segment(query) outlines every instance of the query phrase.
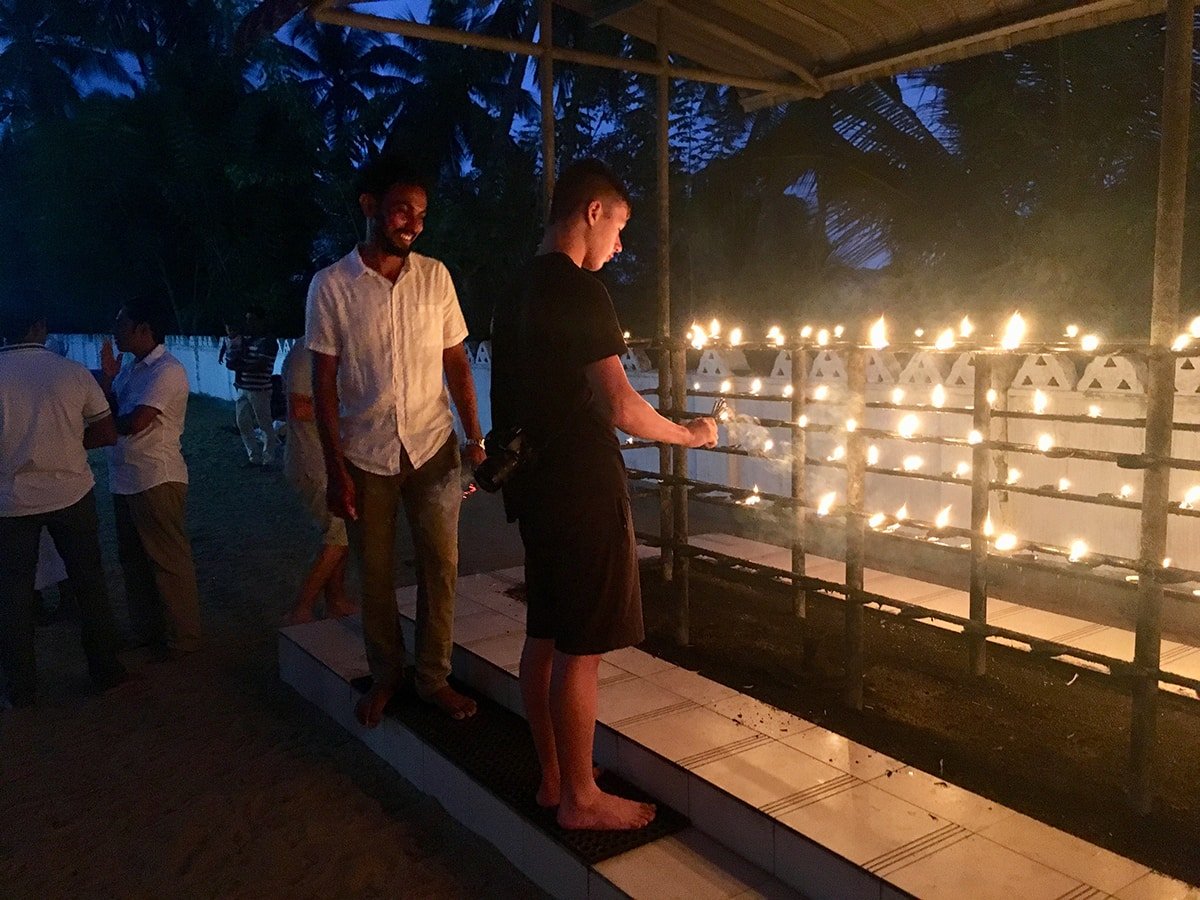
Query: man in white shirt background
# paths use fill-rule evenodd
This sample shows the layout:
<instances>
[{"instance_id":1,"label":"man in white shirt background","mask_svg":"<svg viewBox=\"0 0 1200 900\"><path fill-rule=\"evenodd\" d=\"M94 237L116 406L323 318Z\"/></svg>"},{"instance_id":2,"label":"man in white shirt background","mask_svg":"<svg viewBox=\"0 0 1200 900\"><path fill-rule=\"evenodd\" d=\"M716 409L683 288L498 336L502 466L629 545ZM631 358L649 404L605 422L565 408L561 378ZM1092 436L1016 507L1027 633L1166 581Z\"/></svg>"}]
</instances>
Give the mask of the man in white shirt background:
<instances>
[{"instance_id":1,"label":"man in white shirt background","mask_svg":"<svg viewBox=\"0 0 1200 900\"><path fill-rule=\"evenodd\" d=\"M92 473L87 460L87 449L114 444L117 436L110 410L99 385L87 369L44 348L48 328L36 295L8 298L2 322L5 344L0 350L0 663L7 680L7 701L15 706L29 706L35 701L36 669L34 650L34 588L40 533L45 526L62 558L77 599L82 621L81 638L92 680L99 689L109 689L129 677L116 656L118 641L103 572Z\"/></svg>"},{"instance_id":2,"label":"man in white shirt background","mask_svg":"<svg viewBox=\"0 0 1200 900\"><path fill-rule=\"evenodd\" d=\"M420 176L395 156L381 156L360 170L360 205L367 222L367 239L342 259L316 274L309 288L305 342L314 355L314 401L328 479L327 495L331 514L346 519L361 575L364 637L374 685L355 711L363 725L375 726L404 676L404 649L394 591L396 517L402 504L409 523L417 557L416 694L457 719L475 714L475 703L448 685L458 558L457 529L461 501L460 456L446 389L447 385L468 439L465 451L472 468L484 459L474 386L464 343L468 332L449 273L441 262L410 251L423 226L429 200Z\"/></svg>"},{"instance_id":3,"label":"man in white shirt background","mask_svg":"<svg viewBox=\"0 0 1200 900\"><path fill-rule=\"evenodd\" d=\"M197 582L185 518L188 474L180 443L184 426L189 388L185 368L162 346L168 314L166 305L150 295L126 302L118 314L114 328L117 350L131 355L122 367L107 340L101 349L102 381L114 413L118 440L108 453L110 491L113 495L119 555L126 585L128 610L135 641L145 644L163 658L199 650L201 635Z\"/></svg>"}]
</instances>

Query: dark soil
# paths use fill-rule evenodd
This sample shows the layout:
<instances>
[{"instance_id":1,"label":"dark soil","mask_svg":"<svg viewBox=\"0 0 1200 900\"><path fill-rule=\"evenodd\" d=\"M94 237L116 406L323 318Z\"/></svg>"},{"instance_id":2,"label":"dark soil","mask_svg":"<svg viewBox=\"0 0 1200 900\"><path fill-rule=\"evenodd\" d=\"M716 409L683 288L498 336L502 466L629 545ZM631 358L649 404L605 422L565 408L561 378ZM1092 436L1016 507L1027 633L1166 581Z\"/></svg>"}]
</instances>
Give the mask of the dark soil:
<instances>
[{"instance_id":1,"label":"dark soil","mask_svg":"<svg viewBox=\"0 0 1200 900\"><path fill-rule=\"evenodd\" d=\"M1164 693L1160 699L1156 809L1146 818L1135 816L1126 797L1131 702L1128 685L1118 679L990 644L988 676L977 679L966 673L966 645L960 635L870 609L866 610L866 668L863 712L853 711L841 703L842 602L825 596L810 599L806 624L793 615L789 599L725 582L715 568L695 562L691 582L691 646L681 648L674 642L669 591L654 568L643 571L647 650L976 793L1192 884L1200 879L1200 702Z\"/></svg>"}]
</instances>

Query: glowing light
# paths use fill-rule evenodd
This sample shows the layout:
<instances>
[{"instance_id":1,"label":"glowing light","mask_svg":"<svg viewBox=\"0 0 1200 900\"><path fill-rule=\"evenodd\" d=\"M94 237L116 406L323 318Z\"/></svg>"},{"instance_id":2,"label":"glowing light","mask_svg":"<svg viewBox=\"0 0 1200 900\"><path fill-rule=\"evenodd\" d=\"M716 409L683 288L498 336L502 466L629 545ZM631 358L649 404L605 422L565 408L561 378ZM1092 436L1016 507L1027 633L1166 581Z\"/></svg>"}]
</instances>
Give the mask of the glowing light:
<instances>
[{"instance_id":1,"label":"glowing light","mask_svg":"<svg viewBox=\"0 0 1200 900\"><path fill-rule=\"evenodd\" d=\"M781 347L785 342L785 336L781 333L775 336L773 340L777 347Z\"/></svg>"},{"instance_id":2,"label":"glowing light","mask_svg":"<svg viewBox=\"0 0 1200 900\"><path fill-rule=\"evenodd\" d=\"M895 517L898 521L905 521L908 517L908 511L907 504L903 504L898 510Z\"/></svg>"},{"instance_id":3,"label":"glowing light","mask_svg":"<svg viewBox=\"0 0 1200 900\"><path fill-rule=\"evenodd\" d=\"M782 393L785 398L791 398L794 393L794 387L791 383L784 386Z\"/></svg>"},{"instance_id":4,"label":"glowing light","mask_svg":"<svg viewBox=\"0 0 1200 900\"><path fill-rule=\"evenodd\" d=\"M845 447L841 445L837 445L829 457L827 457L827 461L836 462L844 458L845 454Z\"/></svg>"},{"instance_id":5,"label":"glowing light","mask_svg":"<svg viewBox=\"0 0 1200 900\"><path fill-rule=\"evenodd\" d=\"M1126 484L1120 488L1119 492L1120 498L1127 499L1133 495L1134 491L1133 486Z\"/></svg>"},{"instance_id":6,"label":"glowing light","mask_svg":"<svg viewBox=\"0 0 1200 900\"><path fill-rule=\"evenodd\" d=\"M762 498L759 494L759 489L758 485L754 485L752 489L753 493L745 498L742 503L747 506L751 506L759 504Z\"/></svg>"},{"instance_id":7,"label":"glowing light","mask_svg":"<svg viewBox=\"0 0 1200 900\"><path fill-rule=\"evenodd\" d=\"M912 455L904 458L902 465L903 470L907 472L914 472L920 470L924 464L923 457Z\"/></svg>"},{"instance_id":8,"label":"glowing light","mask_svg":"<svg viewBox=\"0 0 1200 900\"><path fill-rule=\"evenodd\" d=\"M693 324L689 335L691 346L695 349L701 349L707 344L707 335L702 326L698 324Z\"/></svg>"},{"instance_id":9,"label":"glowing light","mask_svg":"<svg viewBox=\"0 0 1200 900\"><path fill-rule=\"evenodd\" d=\"M808 339L812 336L813 330L812 326L806 325L801 328L800 335L802 339Z\"/></svg>"},{"instance_id":10,"label":"glowing light","mask_svg":"<svg viewBox=\"0 0 1200 900\"><path fill-rule=\"evenodd\" d=\"M826 329L820 329L817 334L817 344L820 346L826 346L830 340L830 332Z\"/></svg>"},{"instance_id":11,"label":"glowing light","mask_svg":"<svg viewBox=\"0 0 1200 900\"><path fill-rule=\"evenodd\" d=\"M781 333L781 329L779 325L772 325L769 329L766 336L768 340L774 339L777 335Z\"/></svg>"},{"instance_id":12,"label":"glowing light","mask_svg":"<svg viewBox=\"0 0 1200 900\"><path fill-rule=\"evenodd\" d=\"M907 439L914 437L919 427L919 420L917 416L913 414L907 414L901 418L897 426L897 430L901 437Z\"/></svg>"},{"instance_id":13,"label":"glowing light","mask_svg":"<svg viewBox=\"0 0 1200 900\"><path fill-rule=\"evenodd\" d=\"M623 331L623 339L627 341L631 338L631 332L627 331Z\"/></svg>"},{"instance_id":14,"label":"glowing light","mask_svg":"<svg viewBox=\"0 0 1200 900\"><path fill-rule=\"evenodd\" d=\"M1162 568L1169 568L1172 563L1172 557L1165 557L1162 562Z\"/></svg>"},{"instance_id":15,"label":"glowing light","mask_svg":"<svg viewBox=\"0 0 1200 900\"><path fill-rule=\"evenodd\" d=\"M988 389L986 396L987 404L993 408L998 398L997 390L993 389Z\"/></svg>"},{"instance_id":16,"label":"glowing light","mask_svg":"<svg viewBox=\"0 0 1200 900\"><path fill-rule=\"evenodd\" d=\"M904 401L905 395L904 389L897 387L891 391L891 403L898 405Z\"/></svg>"},{"instance_id":17,"label":"glowing light","mask_svg":"<svg viewBox=\"0 0 1200 900\"><path fill-rule=\"evenodd\" d=\"M953 329L947 328L939 333L935 341L935 350L944 351L951 349L955 343L955 334Z\"/></svg>"},{"instance_id":18,"label":"glowing light","mask_svg":"<svg viewBox=\"0 0 1200 900\"><path fill-rule=\"evenodd\" d=\"M750 391L753 395L759 393L762 389L762 382L760 378L756 378L752 380L750 387Z\"/></svg>"},{"instance_id":19,"label":"glowing light","mask_svg":"<svg viewBox=\"0 0 1200 900\"><path fill-rule=\"evenodd\" d=\"M972 429L967 436L967 443L971 445L976 445L983 442L983 436L981 431Z\"/></svg>"},{"instance_id":20,"label":"glowing light","mask_svg":"<svg viewBox=\"0 0 1200 900\"><path fill-rule=\"evenodd\" d=\"M923 337L926 331L922 328L918 328L914 330L914 336L919 339Z\"/></svg>"},{"instance_id":21,"label":"glowing light","mask_svg":"<svg viewBox=\"0 0 1200 900\"><path fill-rule=\"evenodd\" d=\"M840 325L836 325L833 331L834 337L840 339L843 335L845 330L843 325L839 324Z\"/></svg>"},{"instance_id":22,"label":"glowing light","mask_svg":"<svg viewBox=\"0 0 1200 900\"><path fill-rule=\"evenodd\" d=\"M870 528L875 529L879 528L886 520L886 515L881 512L877 512L870 517L867 524Z\"/></svg>"},{"instance_id":23,"label":"glowing light","mask_svg":"<svg viewBox=\"0 0 1200 900\"><path fill-rule=\"evenodd\" d=\"M808 419L807 415L802 414L797 421L797 426L800 428L806 428L808 424Z\"/></svg>"},{"instance_id":24,"label":"glowing light","mask_svg":"<svg viewBox=\"0 0 1200 900\"><path fill-rule=\"evenodd\" d=\"M870 466L874 466L878 464L880 457L879 447L870 444L867 451L867 464Z\"/></svg>"},{"instance_id":25,"label":"glowing light","mask_svg":"<svg viewBox=\"0 0 1200 900\"><path fill-rule=\"evenodd\" d=\"M944 529L949 525L951 506L947 506L940 511L935 518L934 524L937 529Z\"/></svg>"},{"instance_id":26,"label":"glowing light","mask_svg":"<svg viewBox=\"0 0 1200 900\"><path fill-rule=\"evenodd\" d=\"M1078 325L1072 324L1066 326L1065 333L1067 338L1074 339L1078 336L1080 330Z\"/></svg>"},{"instance_id":27,"label":"glowing light","mask_svg":"<svg viewBox=\"0 0 1200 900\"><path fill-rule=\"evenodd\" d=\"M1194 508L1200 503L1200 485L1189 487L1186 492L1183 500L1180 505L1183 508L1189 509Z\"/></svg>"},{"instance_id":28,"label":"glowing light","mask_svg":"<svg viewBox=\"0 0 1200 900\"><path fill-rule=\"evenodd\" d=\"M1068 560L1071 562L1078 562L1088 555L1089 549L1087 543L1083 540L1079 539L1072 542L1070 546Z\"/></svg>"},{"instance_id":29,"label":"glowing light","mask_svg":"<svg viewBox=\"0 0 1200 900\"><path fill-rule=\"evenodd\" d=\"M1037 414L1043 414L1046 410L1048 406L1048 396L1041 389L1035 391L1032 400L1033 411Z\"/></svg>"},{"instance_id":30,"label":"glowing light","mask_svg":"<svg viewBox=\"0 0 1200 900\"><path fill-rule=\"evenodd\" d=\"M967 316L964 316L959 325L959 334L961 338L965 339L971 336L974 331L974 325Z\"/></svg>"},{"instance_id":31,"label":"glowing light","mask_svg":"<svg viewBox=\"0 0 1200 900\"><path fill-rule=\"evenodd\" d=\"M931 403L936 408L941 408L945 405L946 397L946 391L942 384L935 385L931 393Z\"/></svg>"},{"instance_id":32,"label":"glowing light","mask_svg":"<svg viewBox=\"0 0 1200 900\"><path fill-rule=\"evenodd\" d=\"M1046 433L1039 435L1036 445L1039 451L1043 453L1049 452L1054 447L1054 439L1050 434Z\"/></svg>"},{"instance_id":33,"label":"glowing light","mask_svg":"<svg viewBox=\"0 0 1200 900\"><path fill-rule=\"evenodd\" d=\"M1195 317L1189 325L1189 333L1194 337L1200 338L1200 316Z\"/></svg>"},{"instance_id":34,"label":"glowing light","mask_svg":"<svg viewBox=\"0 0 1200 900\"><path fill-rule=\"evenodd\" d=\"M700 384L698 381L693 383L693 390L697 390L696 391L700 390Z\"/></svg>"},{"instance_id":35,"label":"glowing light","mask_svg":"<svg viewBox=\"0 0 1200 900\"><path fill-rule=\"evenodd\" d=\"M1008 320L1001 341L1001 347L1006 350L1013 350L1020 346L1024 339L1026 331L1025 321L1019 312L1014 312L1013 316Z\"/></svg>"},{"instance_id":36,"label":"glowing light","mask_svg":"<svg viewBox=\"0 0 1200 900\"><path fill-rule=\"evenodd\" d=\"M1093 404L1088 407L1087 415L1092 418L1097 418L1101 416L1101 406Z\"/></svg>"},{"instance_id":37,"label":"glowing light","mask_svg":"<svg viewBox=\"0 0 1200 900\"><path fill-rule=\"evenodd\" d=\"M1064 477L1059 479L1058 484L1058 490L1061 492L1065 492L1069 490L1071 486L1070 480Z\"/></svg>"},{"instance_id":38,"label":"glowing light","mask_svg":"<svg viewBox=\"0 0 1200 900\"><path fill-rule=\"evenodd\" d=\"M1018 544L1018 540L1015 534L1007 532L996 537L994 544L995 549L1000 552L1009 552L1015 549Z\"/></svg>"},{"instance_id":39,"label":"glowing light","mask_svg":"<svg viewBox=\"0 0 1200 900\"><path fill-rule=\"evenodd\" d=\"M721 332L721 325L718 319L715 318L711 320L709 327L709 336L714 339L718 338Z\"/></svg>"},{"instance_id":40,"label":"glowing light","mask_svg":"<svg viewBox=\"0 0 1200 900\"><path fill-rule=\"evenodd\" d=\"M829 514L836 500L836 493L830 492L822 496L818 503L817 514L820 516L825 516Z\"/></svg>"},{"instance_id":41,"label":"glowing light","mask_svg":"<svg viewBox=\"0 0 1200 900\"><path fill-rule=\"evenodd\" d=\"M732 389L732 382L727 379L722 381L719 387L719 393L729 393Z\"/></svg>"},{"instance_id":42,"label":"glowing light","mask_svg":"<svg viewBox=\"0 0 1200 900\"><path fill-rule=\"evenodd\" d=\"M773 439L768 438L763 441L762 450L764 452L769 452L774 449L774 443Z\"/></svg>"},{"instance_id":43,"label":"glowing light","mask_svg":"<svg viewBox=\"0 0 1200 900\"><path fill-rule=\"evenodd\" d=\"M961 478L965 478L970 474L971 468L969 464L964 461L960 461L956 466L954 476Z\"/></svg>"},{"instance_id":44,"label":"glowing light","mask_svg":"<svg viewBox=\"0 0 1200 900\"><path fill-rule=\"evenodd\" d=\"M743 333L741 327L735 327L730 331L729 340L731 346L737 346L743 341Z\"/></svg>"},{"instance_id":45,"label":"glowing light","mask_svg":"<svg viewBox=\"0 0 1200 900\"><path fill-rule=\"evenodd\" d=\"M1183 351L1191 342L1191 334L1181 334L1176 337L1171 346L1171 349L1175 351Z\"/></svg>"},{"instance_id":46,"label":"glowing light","mask_svg":"<svg viewBox=\"0 0 1200 900\"><path fill-rule=\"evenodd\" d=\"M830 391L828 385L819 385L814 389L813 396L814 400L819 401L824 401L828 399Z\"/></svg>"},{"instance_id":47,"label":"glowing light","mask_svg":"<svg viewBox=\"0 0 1200 900\"><path fill-rule=\"evenodd\" d=\"M872 348L878 350L885 349L888 345L885 318L881 316L871 327L869 331L869 343Z\"/></svg>"},{"instance_id":48,"label":"glowing light","mask_svg":"<svg viewBox=\"0 0 1200 900\"><path fill-rule=\"evenodd\" d=\"M994 533L994 527L989 513L986 517L983 527L983 534L985 538L990 538Z\"/></svg>"},{"instance_id":49,"label":"glowing light","mask_svg":"<svg viewBox=\"0 0 1200 900\"><path fill-rule=\"evenodd\" d=\"M1016 484L1020 479L1022 474L1020 470L1015 468L1009 468L1006 479L1006 483L1010 485Z\"/></svg>"},{"instance_id":50,"label":"glowing light","mask_svg":"<svg viewBox=\"0 0 1200 900\"><path fill-rule=\"evenodd\" d=\"M1081 341L1081 349L1085 352L1091 353L1096 351L1100 345L1100 338L1096 335L1090 334L1083 337Z\"/></svg>"}]
</instances>

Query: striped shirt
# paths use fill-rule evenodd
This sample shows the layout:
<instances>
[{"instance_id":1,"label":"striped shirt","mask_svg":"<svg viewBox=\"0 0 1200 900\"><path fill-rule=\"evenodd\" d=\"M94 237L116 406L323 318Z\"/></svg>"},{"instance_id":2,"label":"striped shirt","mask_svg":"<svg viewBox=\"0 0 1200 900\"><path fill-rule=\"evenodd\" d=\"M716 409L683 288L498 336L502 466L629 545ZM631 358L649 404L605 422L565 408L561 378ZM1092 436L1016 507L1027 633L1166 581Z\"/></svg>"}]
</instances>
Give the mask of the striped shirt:
<instances>
[{"instance_id":1,"label":"striped shirt","mask_svg":"<svg viewBox=\"0 0 1200 900\"><path fill-rule=\"evenodd\" d=\"M235 371L235 387L247 390L269 390L272 386L272 375L278 350L278 342L274 337L268 336L249 337L242 336L231 339L226 358L226 367Z\"/></svg>"}]
</instances>

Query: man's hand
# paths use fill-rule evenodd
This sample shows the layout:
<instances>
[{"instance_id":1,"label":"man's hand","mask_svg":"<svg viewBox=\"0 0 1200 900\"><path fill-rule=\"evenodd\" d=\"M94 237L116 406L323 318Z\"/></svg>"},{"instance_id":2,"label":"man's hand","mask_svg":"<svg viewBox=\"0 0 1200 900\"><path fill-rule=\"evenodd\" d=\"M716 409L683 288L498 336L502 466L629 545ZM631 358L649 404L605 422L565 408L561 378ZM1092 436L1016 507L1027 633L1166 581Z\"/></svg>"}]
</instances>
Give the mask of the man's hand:
<instances>
[{"instance_id":1,"label":"man's hand","mask_svg":"<svg viewBox=\"0 0 1200 900\"><path fill-rule=\"evenodd\" d=\"M111 339L106 338L102 343L100 351L100 362L101 370L106 377L110 382L119 374L121 366L120 361L114 352Z\"/></svg>"},{"instance_id":2,"label":"man's hand","mask_svg":"<svg viewBox=\"0 0 1200 900\"><path fill-rule=\"evenodd\" d=\"M473 444L469 444L464 447L463 452L464 461L468 464L472 472L486 459L486 452L483 447Z\"/></svg>"},{"instance_id":3,"label":"man's hand","mask_svg":"<svg viewBox=\"0 0 1200 900\"><path fill-rule=\"evenodd\" d=\"M331 469L328 473L326 501L331 514L345 520L357 520L356 497L355 485L344 465Z\"/></svg>"},{"instance_id":4,"label":"man's hand","mask_svg":"<svg viewBox=\"0 0 1200 900\"><path fill-rule=\"evenodd\" d=\"M690 448L712 447L716 446L718 435L717 426L715 420L709 417L705 417L689 420L685 426L690 434L689 439L686 445Z\"/></svg>"}]
</instances>

